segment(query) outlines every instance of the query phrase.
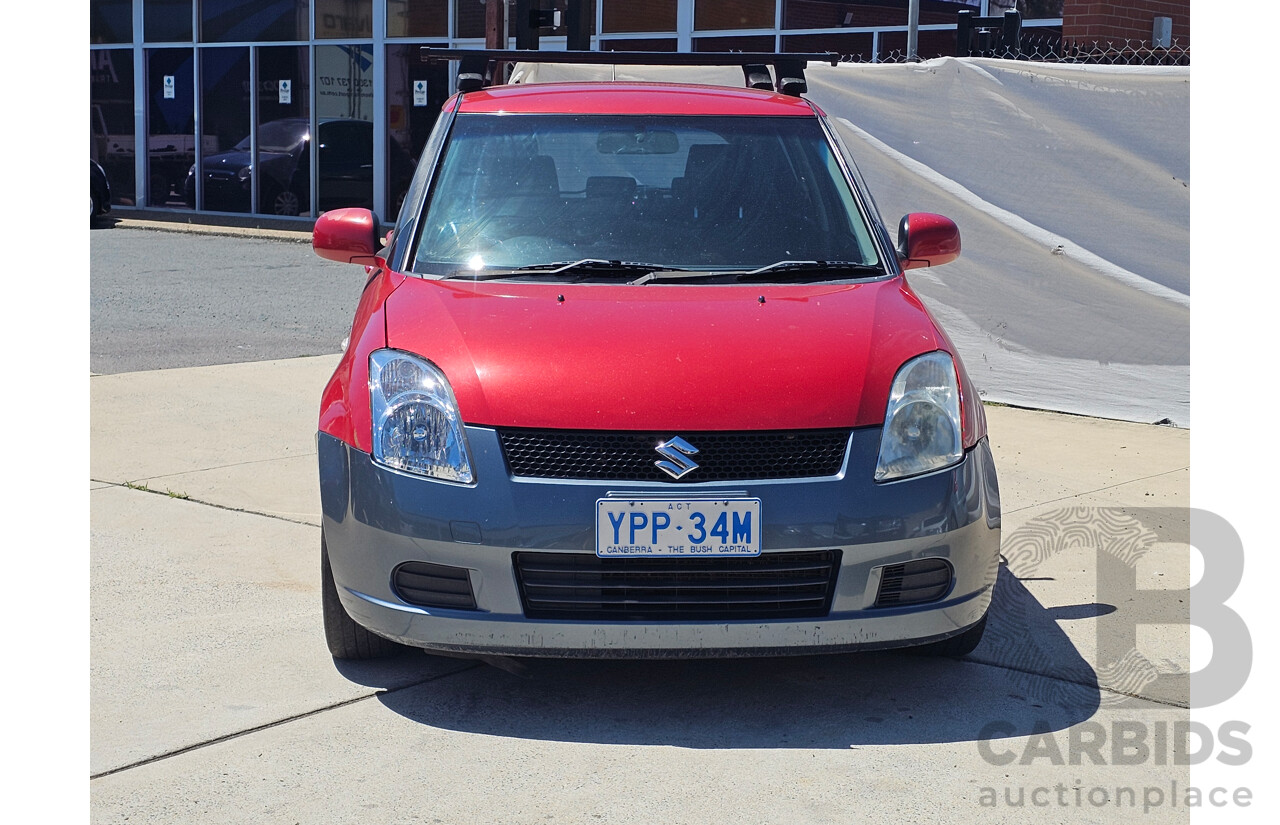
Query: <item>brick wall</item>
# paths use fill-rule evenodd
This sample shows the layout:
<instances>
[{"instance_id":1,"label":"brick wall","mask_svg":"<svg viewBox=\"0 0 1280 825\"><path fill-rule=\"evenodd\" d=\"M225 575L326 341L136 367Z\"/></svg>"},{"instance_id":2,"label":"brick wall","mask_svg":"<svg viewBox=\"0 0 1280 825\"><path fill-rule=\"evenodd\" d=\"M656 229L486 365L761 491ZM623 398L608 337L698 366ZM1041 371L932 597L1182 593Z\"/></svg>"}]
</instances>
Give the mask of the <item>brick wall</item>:
<instances>
[{"instance_id":1,"label":"brick wall","mask_svg":"<svg viewBox=\"0 0 1280 825\"><path fill-rule=\"evenodd\" d=\"M1147 42L1151 40L1153 20L1156 16L1169 17L1172 21L1172 37L1175 44L1184 47L1190 47L1190 0L1119 0L1115 2L1097 2L1093 0L1064 0L1062 33L1065 40L1083 44L1093 43L1122 45L1125 40Z\"/></svg>"}]
</instances>

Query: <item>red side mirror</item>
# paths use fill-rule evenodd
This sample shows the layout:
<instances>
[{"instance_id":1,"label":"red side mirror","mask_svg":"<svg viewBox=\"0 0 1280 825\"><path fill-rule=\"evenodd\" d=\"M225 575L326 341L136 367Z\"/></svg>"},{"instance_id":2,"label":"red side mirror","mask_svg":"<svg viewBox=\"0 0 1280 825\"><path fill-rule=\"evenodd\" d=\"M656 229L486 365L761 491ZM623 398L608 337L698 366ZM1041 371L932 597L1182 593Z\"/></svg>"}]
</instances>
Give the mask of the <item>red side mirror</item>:
<instances>
[{"instance_id":1,"label":"red side mirror","mask_svg":"<svg viewBox=\"0 0 1280 825\"><path fill-rule=\"evenodd\" d=\"M898 242L898 253L903 270L946 264L960 257L961 243L958 227L952 220L943 216L929 213L912 213L903 217L899 225Z\"/></svg>"},{"instance_id":2,"label":"red side mirror","mask_svg":"<svg viewBox=\"0 0 1280 825\"><path fill-rule=\"evenodd\" d=\"M313 250L322 257L344 263L354 263L369 266L379 266L377 253L381 246L377 234L377 223L372 211L361 208L343 208L324 213L316 221L313 231Z\"/></svg>"}]
</instances>

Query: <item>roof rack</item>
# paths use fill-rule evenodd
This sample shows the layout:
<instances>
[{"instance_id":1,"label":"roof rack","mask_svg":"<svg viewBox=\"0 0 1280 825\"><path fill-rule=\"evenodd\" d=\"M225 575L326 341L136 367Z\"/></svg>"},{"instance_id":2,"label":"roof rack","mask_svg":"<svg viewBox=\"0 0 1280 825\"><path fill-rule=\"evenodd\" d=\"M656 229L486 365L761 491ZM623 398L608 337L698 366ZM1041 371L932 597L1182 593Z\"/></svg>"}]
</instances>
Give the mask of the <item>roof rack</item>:
<instances>
[{"instance_id":1,"label":"roof rack","mask_svg":"<svg viewBox=\"0 0 1280 825\"><path fill-rule=\"evenodd\" d=\"M695 52L577 51L460 49L421 47L421 60L425 63L433 63L443 60L457 60L461 62L456 85L460 92L474 91L493 84L494 66L499 62L561 63L570 64L680 66L742 66L747 87L768 90L794 96L807 92L804 70L809 61L827 62L834 66L839 62L839 53L812 53ZM768 71L773 68L776 84Z\"/></svg>"}]
</instances>

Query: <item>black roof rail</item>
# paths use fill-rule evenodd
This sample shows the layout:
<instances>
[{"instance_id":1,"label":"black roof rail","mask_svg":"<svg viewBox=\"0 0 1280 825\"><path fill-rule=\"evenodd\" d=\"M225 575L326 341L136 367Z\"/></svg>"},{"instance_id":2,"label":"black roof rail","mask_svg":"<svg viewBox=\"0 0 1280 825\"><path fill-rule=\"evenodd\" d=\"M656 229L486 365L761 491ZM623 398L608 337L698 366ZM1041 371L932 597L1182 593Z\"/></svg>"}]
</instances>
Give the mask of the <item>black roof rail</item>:
<instances>
[{"instance_id":1,"label":"black roof rail","mask_svg":"<svg viewBox=\"0 0 1280 825\"><path fill-rule=\"evenodd\" d=\"M836 53L696 52L581 51L460 49L436 48L425 46L421 48L421 62L434 63L443 60L457 60L461 62L457 80L458 92L473 91L492 84L493 65L499 62L517 62L613 65L691 66L742 66L747 87L771 90L794 96L807 92L804 70L809 61L837 64L841 56ZM769 67L773 68L774 78L770 78Z\"/></svg>"}]
</instances>

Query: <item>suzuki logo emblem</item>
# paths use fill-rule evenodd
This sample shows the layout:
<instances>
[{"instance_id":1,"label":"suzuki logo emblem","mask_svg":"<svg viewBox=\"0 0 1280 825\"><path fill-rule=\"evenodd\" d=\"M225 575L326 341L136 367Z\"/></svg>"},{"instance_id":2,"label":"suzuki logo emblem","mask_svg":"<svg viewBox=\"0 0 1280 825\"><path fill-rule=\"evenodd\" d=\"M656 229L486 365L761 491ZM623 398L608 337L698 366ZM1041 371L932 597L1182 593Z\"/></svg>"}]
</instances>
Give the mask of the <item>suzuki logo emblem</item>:
<instances>
[{"instance_id":1,"label":"suzuki logo emblem","mask_svg":"<svg viewBox=\"0 0 1280 825\"><path fill-rule=\"evenodd\" d=\"M667 460L659 460L654 462L656 466L675 479L680 479L698 467L698 463L692 460L689 456L696 454L700 451L679 436L658 444L655 450Z\"/></svg>"}]
</instances>

